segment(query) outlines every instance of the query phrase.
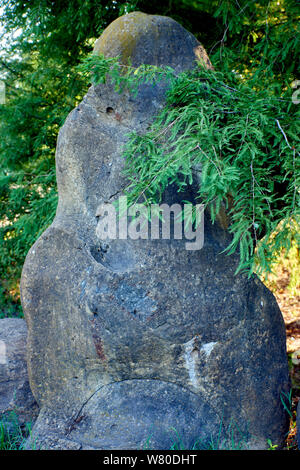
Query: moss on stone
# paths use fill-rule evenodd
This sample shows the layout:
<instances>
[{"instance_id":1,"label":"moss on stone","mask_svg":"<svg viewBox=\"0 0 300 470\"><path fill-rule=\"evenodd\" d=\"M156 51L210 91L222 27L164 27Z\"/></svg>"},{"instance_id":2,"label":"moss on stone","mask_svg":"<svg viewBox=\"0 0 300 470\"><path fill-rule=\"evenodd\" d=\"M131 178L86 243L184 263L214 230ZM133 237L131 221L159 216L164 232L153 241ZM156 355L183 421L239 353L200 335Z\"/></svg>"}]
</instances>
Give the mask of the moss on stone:
<instances>
[{"instance_id":1,"label":"moss on stone","mask_svg":"<svg viewBox=\"0 0 300 470\"><path fill-rule=\"evenodd\" d=\"M138 66L142 63L154 65L168 65L173 67L182 69L191 68L195 65L195 60L202 60L205 65L210 68L211 64L205 50L193 35L187 31L178 23L174 20L168 17L156 15L150 15L140 12L134 12L118 18L107 27L95 44L94 51L95 54L103 54L107 57L119 57L120 62L126 65L130 62L134 66Z\"/></svg>"},{"instance_id":2,"label":"moss on stone","mask_svg":"<svg viewBox=\"0 0 300 470\"><path fill-rule=\"evenodd\" d=\"M124 64L128 64L128 59L131 58L136 47L137 41L144 33L156 36L158 32L152 20L152 16L141 12L134 12L132 13L118 18L109 25L104 31L100 38L95 42L94 53L99 54L103 54L106 56L115 56L115 51L119 51L120 62Z\"/></svg>"}]
</instances>

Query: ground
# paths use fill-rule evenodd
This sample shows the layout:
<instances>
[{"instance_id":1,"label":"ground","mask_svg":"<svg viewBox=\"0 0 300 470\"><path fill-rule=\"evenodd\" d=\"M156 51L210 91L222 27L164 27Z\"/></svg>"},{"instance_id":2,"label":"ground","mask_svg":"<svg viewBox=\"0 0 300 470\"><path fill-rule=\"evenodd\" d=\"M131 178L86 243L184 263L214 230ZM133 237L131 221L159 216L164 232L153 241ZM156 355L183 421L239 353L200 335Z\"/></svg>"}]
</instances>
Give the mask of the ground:
<instances>
[{"instance_id":1,"label":"ground","mask_svg":"<svg viewBox=\"0 0 300 470\"><path fill-rule=\"evenodd\" d=\"M282 313L286 327L287 345L292 389L291 396L291 409L290 430L286 445L286 450L298 450L296 440L296 411L297 405L300 400L300 267L299 250L294 245L286 257L284 251L273 268L273 274L269 275L267 279L262 278L263 281L275 296Z\"/></svg>"}]
</instances>

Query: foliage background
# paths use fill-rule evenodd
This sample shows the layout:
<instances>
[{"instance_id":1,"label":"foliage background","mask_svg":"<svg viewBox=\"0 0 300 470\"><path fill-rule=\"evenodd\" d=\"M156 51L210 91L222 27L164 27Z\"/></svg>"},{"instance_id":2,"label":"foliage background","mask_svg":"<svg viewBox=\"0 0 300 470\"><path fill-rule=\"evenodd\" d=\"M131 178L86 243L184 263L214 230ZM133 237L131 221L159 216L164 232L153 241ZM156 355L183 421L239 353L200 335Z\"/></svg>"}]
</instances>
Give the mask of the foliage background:
<instances>
[{"instance_id":1,"label":"foliage background","mask_svg":"<svg viewBox=\"0 0 300 470\"><path fill-rule=\"evenodd\" d=\"M159 1L131 0L127 1L91 0L33 0L26 2L22 0L0 0L1 23L0 78L6 82L6 103L0 107L0 286L2 293L0 300L2 312L7 315L18 309L21 315L18 293L18 283L23 263L28 250L38 237L52 221L55 214L57 199L55 175L55 150L57 134L67 115L83 97L89 85L85 75L79 72L77 66L92 49L94 42L109 23L119 16L136 10L152 14L168 15L178 21L195 35L205 47L215 68L224 71L235 70L253 90L273 89L275 95L280 96L291 88L292 82L299 78L299 0L258 1L236 0L177 0Z\"/></svg>"}]
</instances>

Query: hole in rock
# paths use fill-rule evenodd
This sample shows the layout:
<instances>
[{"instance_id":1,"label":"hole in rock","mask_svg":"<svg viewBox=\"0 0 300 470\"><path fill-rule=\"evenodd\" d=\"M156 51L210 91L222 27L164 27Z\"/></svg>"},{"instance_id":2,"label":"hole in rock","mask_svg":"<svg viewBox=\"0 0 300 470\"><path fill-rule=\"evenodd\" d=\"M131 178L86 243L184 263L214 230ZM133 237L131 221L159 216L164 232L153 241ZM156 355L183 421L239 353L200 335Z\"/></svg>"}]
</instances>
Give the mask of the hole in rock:
<instances>
[{"instance_id":1,"label":"hole in rock","mask_svg":"<svg viewBox=\"0 0 300 470\"><path fill-rule=\"evenodd\" d=\"M114 113L114 109L111 107L107 107L106 109L106 113L109 114L110 114Z\"/></svg>"}]
</instances>

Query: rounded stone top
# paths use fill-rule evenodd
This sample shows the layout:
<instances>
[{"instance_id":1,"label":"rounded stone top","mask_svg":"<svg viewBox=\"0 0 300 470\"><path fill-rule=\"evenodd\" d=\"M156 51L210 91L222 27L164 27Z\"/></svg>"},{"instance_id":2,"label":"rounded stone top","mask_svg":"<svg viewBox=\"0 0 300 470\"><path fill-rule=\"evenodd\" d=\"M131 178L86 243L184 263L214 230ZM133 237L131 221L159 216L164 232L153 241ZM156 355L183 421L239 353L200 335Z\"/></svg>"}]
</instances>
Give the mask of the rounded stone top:
<instances>
[{"instance_id":1,"label":"rounded stone top","mask_svg":"<svg viewBox=\"0 0 300 470\"><path fill-rule=\"evenodd\" d=\"M195 65L195 60L202 61L207 68L213 68L205 50L195 37L174 20L168 17L156 15L150 15L140 12L133 12L116 19L106 28L95 44L94 49L94 54L103 54L107 57L115 57L119 56L121 63L128 64L128 59L130 59L131 65L135 67L145 64L160 66L164 65L173 67L175 70L180 71L193 68Z\"/></svg>"}]
</instances>

